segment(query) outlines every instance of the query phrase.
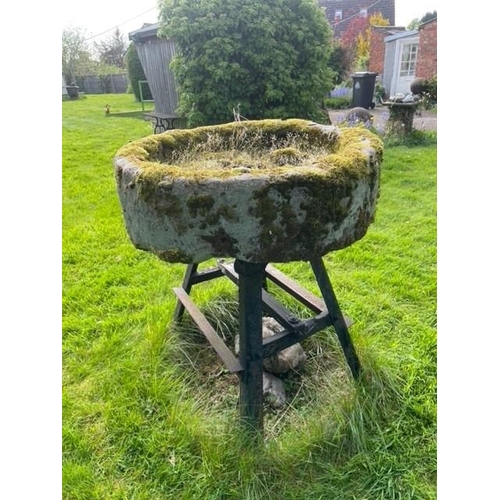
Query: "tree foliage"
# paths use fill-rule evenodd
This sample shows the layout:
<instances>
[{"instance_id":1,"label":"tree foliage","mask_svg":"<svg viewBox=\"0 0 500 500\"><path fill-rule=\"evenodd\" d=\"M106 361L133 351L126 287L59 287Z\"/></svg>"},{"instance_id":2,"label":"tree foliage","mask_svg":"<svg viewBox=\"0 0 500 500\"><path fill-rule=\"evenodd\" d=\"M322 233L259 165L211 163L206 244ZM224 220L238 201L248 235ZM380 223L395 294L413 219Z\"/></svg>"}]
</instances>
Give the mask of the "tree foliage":
<instances>
[{"instance_id":1,"label":"tree foliage","mask_svg":"<svg viewBox=\"0 0 500 500\"><path fill-rule=\"evenodd\" d=\"M331 86L332 74L327 65L330 53L331 28L315 0L162 0L160 6L161 34L175 40L176 54L172 67L180 87L179 112L186 117L190 125L223 123L234 119L233 109L249 119L293 117L320 120L323 116L320 111L320 103Z\"/></svg>"},{"instance_id":2,"label":"tree foliage","mask_svg":"<svg viewBox=\"0 0 500 500\"><path fill-rule=\"evenodd\" d=\"M432 19L438 18L437 17L437 11L432 11L434 12L428 12L423 16L420 18L416 18L412 20L409 24L406 29L409 30L413 30L418 29L420 25Z\"/></svg>"},{"instance_id":3,"label":"tree foliage","mask_svg":"<svg viewBox=\"0 0 500 500\"><path fill-rule=\"evenodd\" d=\"M120 30L117 27L116 30L105 40L95 43L96 50L99 54L99 60L103 63L125 69L125 56L127 48L126 43Z\"/></svg>"},{"instance_id":4,"label":"tree foliage","mask_svg":"<svg viewBox=\"0 0 500 500\"><path fill-rule=\"evenodd\" d=\"M328 64L330 68L333 72L332 87L340 84L348 78L351 69L352 63L349 50L338 40L334 39L332 42L331 53Z\"/></svg>"},{"instance_id":5,"label":"tree foliage","mask_svg":"<svg viewBox=\"0 0 500 500\"><path fill-rule=\"evenodd\" d=\"M434 12L428 12L421 18L420 22L423 23L424 23L432 19L438 18L437 17L437 11L432 11Z\"/></svg>"},{"instance_id":6,"label":"tree foliage","mask_svg":"<svg viewBox=\"0 0 500 500\"><path fill-rule=\"evenodd\" d=\"M384 17L380 12L376 12L368 18L368 26L358 35L357 42L357 58L363 57L368 59L370 54L371 40L371 26L389 26L390 23L388 19Z\"/></svg>"},{"instance_id":7,"label":"tree foliage","mask_svg":"<svg viewBox=\"0 0 500 500\"><path fill-rule=\"evenodd\" d=\"M91 54L86 43L85 29L77 27L66 27L62 33L62 72L64 75L67 83L74 82L77 76L83 74L84 70L83 70L91 61Z\"/></svg>"},{"instance_id":8,"label":"tree foliage","mask_svg":"<svg viewBox=\"0 0 500 500\"><path fill-rule=\"evenodd\" d=\"M357 69L366 69L369 60L371 43L371 26L389 26L389 20L384 17L380 12L376 12L368 17L357 16L352 19L342 37L342 44L347 52L347 57L351 60L352 66L357 66Z\"/></svg>"},{"instance_id":9,"label":"tree foliage","mask_svg":"<svg viewBox=\"0 0 500 500\"><path fill-rule=\"evenodd\" d=\"M138 101L140 100L139 81L142 80L147 80L134 43L130 43L125 56L126 63L128 74L129 82L132 88L133 93ZM149 86L143 84L143 99L151 100L152 98Z\"/></svg>"}]
</instances>

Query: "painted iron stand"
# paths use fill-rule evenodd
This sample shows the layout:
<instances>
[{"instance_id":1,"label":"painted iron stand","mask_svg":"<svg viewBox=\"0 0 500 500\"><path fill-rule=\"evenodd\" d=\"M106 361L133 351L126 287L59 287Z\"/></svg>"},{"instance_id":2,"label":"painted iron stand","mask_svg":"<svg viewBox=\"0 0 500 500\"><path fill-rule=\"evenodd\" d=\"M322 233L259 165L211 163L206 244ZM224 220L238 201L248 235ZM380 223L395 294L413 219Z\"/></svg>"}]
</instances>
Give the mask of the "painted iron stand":
<instances>
[{"instance_id":1,"label":"painted iron stand","mask_svg":"<svg viewBox=\"0 0 500 500\"><path fill-rule=\"evenodd\" d=\"M263 435L263 359L307 338L332 325L338 337L348 365L355 379L359 377L361 367L347 327L353 323L342 314L331 284L322 258L314 258L310 263L323 299L319 298L305 289L268 263L251 263L236 259L233 263L218 259L216 267L198 272L198 264L188 264L182 287L174 288L178 301L174 314L174 321L180 321L185 310L187 311L217 353L229 372L238 374L240 379L240 415L243 428L259 435ZM239 357L235 356L189 297L193 285L223 276L227 277L238 286L240 350ZM315 313L314 317L301 321L266 291L268 279ZM272 337L262 340L262 319L263 313L271 315L284 329Z\"/></svg>"}]
</instances>

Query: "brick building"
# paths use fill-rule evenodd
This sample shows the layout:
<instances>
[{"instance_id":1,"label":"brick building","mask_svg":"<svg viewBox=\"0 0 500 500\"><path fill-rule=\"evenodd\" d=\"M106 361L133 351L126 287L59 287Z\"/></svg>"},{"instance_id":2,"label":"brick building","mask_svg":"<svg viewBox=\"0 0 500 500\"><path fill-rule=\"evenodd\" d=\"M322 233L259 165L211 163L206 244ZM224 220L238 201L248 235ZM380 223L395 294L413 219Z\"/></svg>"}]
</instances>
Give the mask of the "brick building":
<instances>
[{"instance_id":1,"label":"brick building","mask_svg":"<svg viewBox=\"0 0 500 500\"><path fill-rule=\"evenodd\" d=\"M385 26L381 27L377 26L371 26L370 44L369 71L376 72L380 75L384 72L385 47L385 38L405 31L404 27Z\"/></svg>"},{"instance_id":2,"label":"brick building","mask_svg":"<svg viewBox=\"0 0 500 500\"><path fill-rule=\"evenodd\" d=\"M389 20L389 24L393 25L395 22L395 0L379 0L377 3L372 0L318 0L319 7L324 8L325 14L334 31L334 38L340 39L348 27L350 20L357 16L369 17L379 11L385 18Z\"/></svg>"},{"instance_id":3,"label":"brick building","mask_svg":"<svg viewBox=\"0 0 500 500\"><path fill-rule=\"evenodd\" d=\"M416 66L416 77L431 78L437 74L437 17L422 24L419 28L419 53Z\"/></svg>"}]
</instances>

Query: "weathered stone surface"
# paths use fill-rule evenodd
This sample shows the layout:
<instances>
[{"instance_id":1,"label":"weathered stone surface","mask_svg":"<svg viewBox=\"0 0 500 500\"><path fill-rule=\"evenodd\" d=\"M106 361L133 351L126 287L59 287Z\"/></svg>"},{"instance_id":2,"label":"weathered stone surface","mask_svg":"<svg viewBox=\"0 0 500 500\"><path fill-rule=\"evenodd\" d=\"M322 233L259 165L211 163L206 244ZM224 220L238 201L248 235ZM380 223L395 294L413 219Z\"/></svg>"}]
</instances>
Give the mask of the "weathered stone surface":
<instances>
[{"instance_id":1,"label":"weathered stone surface","mask_svg":"<svg viewBox=\"0 0 500 500\"><path fill-rule=\"evenodd\" d=\"M379 175L383 148L380 140L368 130L319 125L302 120L260 120L187 130L174 130L129 143L120 150L114 160L116 181L128 234L137 248L153 252L168 262L201 262L213 257L231 257L250 262L283 262L310 259L347 246L364 236L374 216L379 190ZM176 152L196 151L212 136L218 137L217 150L212 152L209 161L225 167L189 169L175 163ZM234 141L235 129L244 139L237 143L242 150L259 145L270 160L262 165L224 159L224 140ZM272 146L290 134L299 137L293 148ZM311 162L310 151L315 149L323 151Z\"/></svg>"},{"instance_id":2,"label":"weathered stone surface","mask_svg":"<svg viewBox=\"0 0 500 500\"><path fill-rule=\"evenodd\" d=\"M277 408L283 407L286 403L286 395L285 386L283 381L277 377L269 373L265 372L263 374L263 394L265 399L273 406Z\"/></svg>"},{"instance_id":3,"label":"weathered stone surface","mask_svg":"<svg viewBox=\"0 0 500 500\"><path fill-rule=\"evenodd\" d=\"M373 115L363 107L354 107L349 110L346 114L345 119L350 124L356 123L360 123L364 124L364 123L373 121Z\"/></svg>"},{"instance_id":4,"label":"weathered stone surface","mask_svg":"<svg viewBox=\"0 0 500 500\"><path fill-rule=\"evenodd\" d=\"M296 344L284 349L273 356L264 359L264 369L274 374L278 374L285 373L291 370L299 370L304 364L306 360L306 355L301 345L299 344ZM263 320L263 329L262 334L263 338L271 337L284 329L274 318L266 317Z\"/></svg>"}]
</instances>

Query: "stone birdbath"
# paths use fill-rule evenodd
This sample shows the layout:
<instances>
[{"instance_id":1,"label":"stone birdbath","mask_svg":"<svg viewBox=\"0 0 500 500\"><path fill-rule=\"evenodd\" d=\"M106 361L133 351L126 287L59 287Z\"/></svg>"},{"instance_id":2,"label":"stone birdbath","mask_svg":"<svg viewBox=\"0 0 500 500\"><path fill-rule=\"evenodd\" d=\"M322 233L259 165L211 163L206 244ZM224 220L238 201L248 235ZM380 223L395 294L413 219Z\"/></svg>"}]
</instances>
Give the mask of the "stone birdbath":
<instances>
[{"instance_id":1,"label":"stone birdbath","mask_svg":"<svg viewBox=\"0 0 500 500\"><path fill-rule=\"evenodd\" d=\"M389 118L386 127L388 132L394 133L402 135L407 135L413 131L413 122L415 113L419 104L419 101L409 102L386 101L381 104L389 109Z\"/></svg>"},{"instance_id":2,"label":"stone birdbath","mask_svg":"<svg viewBox=\"0 0 500 500\"><path fill-rule=\"evenodd\" d=\"M262 430L262 360L333 324L354 377L359 373L359 362L349 336L346 319L341 313L322 260L328 252L345 248L364 236L374 216L379 190L379 176L382 157L382 143L374 134L362 127L346 127L326 126L303 120L278 120L244 121L192 129L172 130L132 142L120 148L114 160L116 182L126 227L132 243L139 249L152 252L164 261L189 264L182 287L174 289L179 300L174 319L179 320L184 309L191 315L229 370L240 375L240 411L243 421L254 429ZM189 297L192 285L225 275L238 285L240 309L240 352L237 358L211 327ZM310 262L323 297L323 301L304 289L269 264L299 260ZM264 286L269 278L317 314L312 320L300 321L270 296ZM284 330L270 339L262 340L262 313L264 309L283 326ZM220 259L216 268L198 273L198 264L214 257L235 259L232 265Z\"/></svg>"}]
</instances>

